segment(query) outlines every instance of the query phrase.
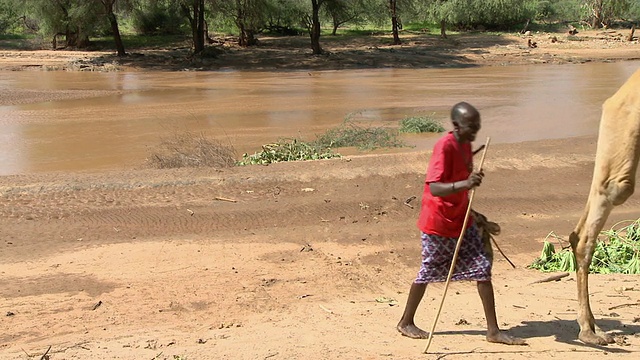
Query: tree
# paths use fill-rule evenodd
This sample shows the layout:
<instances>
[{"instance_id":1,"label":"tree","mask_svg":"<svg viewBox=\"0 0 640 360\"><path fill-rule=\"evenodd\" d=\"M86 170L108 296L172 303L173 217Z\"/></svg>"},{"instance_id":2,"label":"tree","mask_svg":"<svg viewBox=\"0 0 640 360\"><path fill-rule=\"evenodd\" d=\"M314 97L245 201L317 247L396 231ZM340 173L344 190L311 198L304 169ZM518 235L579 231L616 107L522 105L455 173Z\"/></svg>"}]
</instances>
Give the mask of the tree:
<instances>
[{"instance_id":1,"label":"tree","mask_svg":"<svg viewBox=\"0 0 640 360\"><path fill-rule=\"evenodd\" d=\"M185 18L182 12L181 0L132 0L126 3L129 7L130 11L128 15L132 26L139 35L180 34L184 33L183 28ZM186 26L190 29L190 22Z\"/></svg>"},{"instance_id":2,"label":"tree","mask_svg":"<svg viewBox=\"0 0 640 360\"><path fill-rule=\"evenodd\" d=\"M320 18L320 13L323 5L335 7L340 0L311 0L312 10L311 16L305 16L305 20L308 31L310 35L311 40L311 44L312 50L314 55L319 55L324 53L324 52L320 44L321 27Z\"/></svg>"},{"instance_id":3,"label":"tree","mask_svg":"<svg viewBox=\"0 0 640 360\"><path fill-rule=\"evenodd\" d=\"M219 11L222 15L228 18L232 18L234 23L239 31L238 45L242 46L252 46L257 44L256 34L263 30L267 21L268 7L268 0L216 0L214 3L215 9Z\"/></svg>"},{"instance_id":4,"label":"tree","mask_svg":"<svg viewBox=\"0 0 640 360\"><path fill-rule=\"evenodd\" d=\"M501 30L508 29L518 24L523 24L529 19L535 17L540 2L536 0L438 0L433 2L428 16L433 20L439 22L441 26L441 36L446 37L446 28L447 24L452 25L461 30L472 29L480 27Z\"/></svg>"},{"instance_id":5,"label":"tree","mask_svg":"<svg viewBox=\"0 0 640 360\"><path fill-rule=\"evenodd\" d=\"M16 28L17 24L19 24L20 20L24 19L24 16L20 16L20 12L18 8L13 4L12 0L0 0L0 34L5 34Z\"/></svg>"},{"instance_id":6,"label":"tree","mask_svg":"<svg viewBox=\"0 0 640 360\"><path fill-rule=\"evenodd\" d=\"M615 18L620 16L630 9L630 0L587 0L583 2L583 6L589 14L588 17L589 23L592 28L600 28L604 26L608 26Z\"/></svg>"},{"instance_id":7,"label":"tree","mask_svg":"<svg viewBox=\"0 0 640 360\"><path fill-rule=\"evenodd\" d=\"M327 2L325 9L327 16L331 18L333 27L332 31L332 35L335 36L339 27L349 22L360 20L363 7L362 0L336 0Z\"/></svg>"},{"instance_id":8,"label":"tree","mask_svg":"<svg viewBox=\"0 0 640 360\"><path fill-rule=\"evenodd\" d=\"M391 15L392 25L392 31L394 40L393 44L396 45L400 45L401 41L399 37L399 27L401 26L398 20L397 5L397 0L389 0L389 10Z\"/></svg>"},{"instance_id":9,"label":"tree","mask_svg":"<svg viewBox=\"0 0 640 360\"><path fill-rule=\"evenodd\" d=\"M311 40L311 44L312 50L314 55L319 55L324 52L320 44L320 35L321 29L319 16L320 8L324 4L325 0L311 0L312 8L312 12L311 19L310 23L308 27Z\"/></svg>"},{"instance_id":10,"label":"tree","mask_svg":"<svg viewBox=\"0 0 640 360\"><path fill-rule=\"evenodd\" d=\"M265 5L264 0L236 0L236 10L235 22L239 30L239 46L251 46L256 45L257 41L255 35L262 29L264 22L261 16Z\"/></svg>"},{"instance_id":11,"label":"tree","mask_svg":"<svg viewBox=\"0 0 640 360\"><path fill-rule=\"evenodd\" d=\"M124 46L119 29L117 18L114 12L114 5L118 0L100 0L104 8L105 12L113 33L117 54L117 56L125 56L126 54Z\"/></svg>"},{"instance_id":12,"label":"tree","mask_svg":"<svg viewBox=\"0 0 640 360\"><path fill-rule=\"evenodd\" d=\"M39 20L40 32L44 35L53 37L53 45L56 49L58 45L57 36L64 36L65 40L65 47L75 47L82 48L89 45L89 35L93 34L100 25L100 18L98 10L93 1L73 0L32 0L23 4L26 13L31 14L34 18Z\"/></svg>"},{"instance_id":13,"label":"tree","mask_svg":"<svg viewBox=\"0 0 640 360\"><path fill-rule=\"evenodd\" d=\"M205 0L181 0L180 5L184 16L188 19L191 29L194 47L194 53L197 54L203 51L205 46L205 40L206 36L205 31Z\"/></svg>"}]
</instances>

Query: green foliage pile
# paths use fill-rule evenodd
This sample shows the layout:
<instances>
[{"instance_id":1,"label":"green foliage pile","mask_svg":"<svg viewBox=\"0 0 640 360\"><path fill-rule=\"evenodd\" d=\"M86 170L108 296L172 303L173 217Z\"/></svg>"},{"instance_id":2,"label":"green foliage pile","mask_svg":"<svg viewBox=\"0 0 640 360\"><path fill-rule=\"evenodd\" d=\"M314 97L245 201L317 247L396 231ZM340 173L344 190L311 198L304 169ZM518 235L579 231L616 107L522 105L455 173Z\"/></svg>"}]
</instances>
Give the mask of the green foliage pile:
<instances>
[{"instance_id":1,"label":"green foliage pile","mask_svg":"<svg viewBox=\"0 0 640 360\"><path fill-rule=\"evenodd\" d=\"M529 267L530 268L539 270L544 272L565 271L575 271L577 266L575 256L570 247L564 248L560 251L556 252L553 244L545 239L543 245L543 249L539 258L534 261Z\"/></svg>"},{"instance_id":2,"label":"green foliage pile","mask_svg":"<svg viewBox=\"0 0 640 360\"><path fill-rule=\"evenodd\" d=\"M175 133L173 136L162 139L160 144L151 154L147 161L151 167L162 169L171 168L194 167L203 167L224 168L234 166L236 161L236 153L233 147L223 144L216 140L208 138L202 133L197 134L190 132L184 132L182 133Z\"/></svg>"},{"instance_id":3,"label":"green foliage pile","mask_svg":"<svg viewBox=\"0 0 640 360\"><path fill-rule=\"evenodd\" d=\"M262 151L250 155L245 153L236 165L254 165L259 164L264 165L274 163L289 161L298 161L315 160L335 158L341 157L341 155L333 152L331 148L294 139L280 139L277 143L262 145Z\"/></svg>"},{"instance_id":4,"label":"green foliage pile","mask_svg":"<svg viewBox=\"0 0 640 360\"><path fill-rule=\"evenodd\" d=\"M399 138L399 130L383 126L374 126L371 124L361 124L354 121L348 116L340 126L329 130L318 137L315 143L326 148L347 147L355 147L360 150L371 150L379 148L383 148L402 147L407 145Z\"/></svg>"},{"instance_id":5,"label":"green foliage pile","mask_svg":"<svg viewBox=\"0 0 640 360\"><path fill-rule=\"evenodd\" d=\"M613 226L610 230L604 231L599 234L605 238L597 241L591 265L589 271L593 273L607 274L609 273L640 274L640 219L639 219L626 226L619 229L615 229L620 223ZM546 272L557 271L576 271L576 259L570 247L564 248L560 252L555 252L554 245L545 239L541 256L528 267ZM553 234L551 232L547 238Z\"/></svg>"},{"instance_id":6,"label":"green foliage pile","mask_svg":"<svg viewBox=\"0 0 640 360\"><path fill-rule=\"evenodd\" d=\"M423 133L425 132L440 133L445 131L445 129L440 122L436 120L431 116L414 116L410 117L406 117L400 121L400 127L399 131L402 133Z\"/></svg>"}]
</instances>

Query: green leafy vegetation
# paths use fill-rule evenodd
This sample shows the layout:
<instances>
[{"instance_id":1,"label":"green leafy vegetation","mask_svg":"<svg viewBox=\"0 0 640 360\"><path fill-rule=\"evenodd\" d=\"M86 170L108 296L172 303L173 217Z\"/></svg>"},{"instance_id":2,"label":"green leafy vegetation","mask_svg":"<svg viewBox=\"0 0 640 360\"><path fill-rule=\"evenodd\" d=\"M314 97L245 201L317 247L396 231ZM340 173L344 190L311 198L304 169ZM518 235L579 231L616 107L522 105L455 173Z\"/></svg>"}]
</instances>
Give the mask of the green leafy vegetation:
<instances>
[{"instance_id":1,"label":"green leafy vegetation","mask_svg":"<svg viewBox=\"0 0 640 360\"><path fill-rule=\"evenodd\" d=\"M602 231L600 235L602 239L598 239L589 271L593 273L607 274L609 273L640 274L640 219L633 221L624 221L613 226L610 230ZM576 271L576 260L570 246L562 246L560 251L556 252L554 246L548 239L552 237L562 241L559 237L552 232L544 240L541 256L528 267L546 272L557 271ZM630 222L628 226L618 228L621 224Z\"/></svg>"},{"instance_id":2,"label":"green leafy vegetation","mask_svg":"<svg viewBox=\"0 0 640 360\"><path fill-rule=\"evenodd\" d=\"M413 116L411 117L406 117L400 121L400 127L399 131L402 133L422 133L427 132L436 133L440 133L445 131L445 129L439 121L434 119L432 116Z\"/></svg>"},{"instance_id":3,"label":"green leafy vegetation","mask_svg":"<svg viewBox=\"0 0 640 360\"><path fill-rule=\"evenodd\" d=\"M305 142L297 139L280 139L277 143L263 145L262 150L251 155L245 153L236 165L254 165L259 164L264 165L274 163L289 161L301 161L327 159L341 157L341 155L333 152L331 148L312 143Z\"/></svg>"}]
</instances>

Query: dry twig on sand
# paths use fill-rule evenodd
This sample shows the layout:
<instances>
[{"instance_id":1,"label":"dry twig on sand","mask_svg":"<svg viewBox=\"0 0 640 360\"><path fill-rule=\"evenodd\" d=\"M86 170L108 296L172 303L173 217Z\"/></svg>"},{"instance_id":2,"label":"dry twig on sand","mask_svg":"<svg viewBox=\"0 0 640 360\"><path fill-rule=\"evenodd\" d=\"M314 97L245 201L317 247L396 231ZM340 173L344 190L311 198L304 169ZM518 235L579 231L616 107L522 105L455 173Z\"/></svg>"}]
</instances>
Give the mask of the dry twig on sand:
<instances>
[{"instance_id":1,"label":"dry twig on sand","mask_svg":"<svg viewBox=\"0 0 640 360\"><path fill-rule=\"evenodd\" d=\"M532 282L531 284L545 283L548 282L557 281L565 277L569 276L569 273L567 272L559 274L551 276L550 276L546 278Z\"/></svg>"},{"instance_id":2,"label":"dry twig on sand","mask_svg":"<svg viewBox=\"0 0 640 360\"><path fill-rule=\"evenodd\" d=\"M638 303L627 303L614 306L608 308L608 310L612 310L620 308L635 306L640 306L640 302L636 302Z\"/></svg>"}]
</instances>

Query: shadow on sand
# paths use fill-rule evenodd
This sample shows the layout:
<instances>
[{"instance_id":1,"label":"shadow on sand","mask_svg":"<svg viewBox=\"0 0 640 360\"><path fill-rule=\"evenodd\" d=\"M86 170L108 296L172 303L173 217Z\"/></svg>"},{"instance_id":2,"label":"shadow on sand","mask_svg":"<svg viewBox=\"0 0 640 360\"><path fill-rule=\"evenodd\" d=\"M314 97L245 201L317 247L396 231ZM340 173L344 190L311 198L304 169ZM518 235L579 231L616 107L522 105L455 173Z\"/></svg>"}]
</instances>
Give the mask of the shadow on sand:
<instances>
[{"instance_id":1,"label":"shadow on sand","mask_svg":"<svg viewBox=\"0 0 640 360\"><path fill-rule=\"evenodd\" d=\"M635 353L615 344L607 346L602 346L585 344L578 340L577 336L579 331L579 326L575 320L554 320L552 321L524 321L519 325L506 329L509 335L522 338L526 340L534 338L554 336L556 341L564 344L571 345L572 348L548 350L531 350L526 347L514 346L516 347L507 347L502 351L491 350L487 351L479 350L462 351L458 352L438 352L433 354L438 355L438 359L467 354L529 354L556 353L588 353L601 352L619 354L624 354ZM600 327L618 339L623 339L624 336L632 336L637 333L640 333L640 325L632 325L624 324L617 320L605 319L595 320ZM486 331L480 330L462 330L458 331L450 331L436 332L436 335L465 335L484 336Z\"/></svg>"}]
</instances>

